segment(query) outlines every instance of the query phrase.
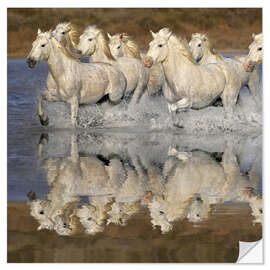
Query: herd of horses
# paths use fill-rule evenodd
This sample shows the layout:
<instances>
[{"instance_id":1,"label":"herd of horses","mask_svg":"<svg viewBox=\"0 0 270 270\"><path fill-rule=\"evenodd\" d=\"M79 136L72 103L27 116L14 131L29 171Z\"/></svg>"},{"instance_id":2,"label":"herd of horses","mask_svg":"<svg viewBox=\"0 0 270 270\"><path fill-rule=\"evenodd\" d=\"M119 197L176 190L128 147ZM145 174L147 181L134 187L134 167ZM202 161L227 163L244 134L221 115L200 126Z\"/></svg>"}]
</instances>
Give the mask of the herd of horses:
<instances>
[{"instance_id":1,"label":"herd of horses","mask_svg":"<svg viewBox=\"0 0 270 270\"><path fill-rule=\"evenodd\" d=\"M221 97L226 119L232 119L240 90L244 86L248 87L257 105L261 105L256 97L260 87L260 80L258 66L262 61L262 34L252 35L253 40L249 47L249 54L230 58L224 57L216 51L206 35L198 33L193 34L189 43L181 37L176 35L168 28L162 28L157 33L151 32L153 39L149 44L149 50L145 55L141 53L137 44L131 37L124 33L116 34L112 36L104 32L96 26L88 26L80 36L74 25L70 23L59 23L53 31L43 32L39 29L26 62L30 68L34 68L37 63L43 60L47 61L49 71L45 89L38 98L38 114L42 125L49 125L49 118L43 113L42 101L64 101L71 105L71 123L75 128L77 124L78 107L82 104L95 104L107 95L111 104L118 104L124 99L128 100L130 105L138 103L140 99L146 92L150 95L161 91L168 104L169 111L173 116L180 110L204 108L214 103L217 99ZM83 56L90 56L90 63L84 63L79 60Z\"/></svg>"}]
</instances>

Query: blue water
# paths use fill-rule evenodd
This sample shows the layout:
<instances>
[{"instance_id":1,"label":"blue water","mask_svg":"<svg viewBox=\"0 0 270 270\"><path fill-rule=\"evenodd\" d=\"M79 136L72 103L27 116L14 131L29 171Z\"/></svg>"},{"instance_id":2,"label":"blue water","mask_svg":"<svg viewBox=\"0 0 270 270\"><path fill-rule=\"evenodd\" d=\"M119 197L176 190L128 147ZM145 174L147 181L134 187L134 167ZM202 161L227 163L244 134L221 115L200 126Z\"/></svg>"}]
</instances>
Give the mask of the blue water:
<instances>
[{"instance_id":1,"label":"blue water","mask_svg":"<svg viewBox=\"0 0 270 270\"><path fill-rule=\"evenodd\" d=\"M27 200L26 193L33 189L44 199L48 191L48 186L44 169L40 165L37 159L37 148L41 134L44 132L44 129L40 124L39 120L36 114L36 102L37 96L44 90L48 71L46 62L42 62L37 65L35 69L29 69L26 64L24 59L8 59L8 146L8 200ZM244 165L249 163L239 164L243 168L251 165Z\"/></svg>"}]
</instances>

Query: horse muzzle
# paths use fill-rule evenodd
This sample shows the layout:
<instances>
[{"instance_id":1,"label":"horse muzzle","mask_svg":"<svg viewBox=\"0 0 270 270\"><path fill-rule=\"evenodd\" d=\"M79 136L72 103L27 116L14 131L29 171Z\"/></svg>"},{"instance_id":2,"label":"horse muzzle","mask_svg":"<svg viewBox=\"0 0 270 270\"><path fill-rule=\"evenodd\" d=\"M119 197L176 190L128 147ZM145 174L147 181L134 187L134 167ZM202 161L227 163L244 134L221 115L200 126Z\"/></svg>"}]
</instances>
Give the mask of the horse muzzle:
<instances>
[{"instance_id":1,"label":"horse muzzle","mask_svg":"<svg viewBox=\"0 0 270 270\"><path fill-rule=\"evenodd\" d=\"M242 65L244 66L244 70L247 72L252 72L255 66L255 64L250 62L246 62Z\"/></svg>"},{"instance_id":2,"label":"horse muzzle","mask_svg":"<svg viewBox=\"0 0 270 270\"><path fill-rule=\"evenodd\" d=\"M37 62L37 61L32 58L27 58L26 62L29 68L34 68Z\"/></svg>"},{"instance_id":3,"label":"horse muzzle","mask_svg":"<svg viewBox=\"0 0 270 270\"><path fill-rule=\"evenodd\" d=\"M33 201L37 199L36 193L32 191L29 191L27 194L27 196L29 200L29 201Z\"/></svg>"},{"instance_id":4,"label":"horse muzzle","mask_svg":"<svg viewBox=\"0 0 270 270\"><path fill-rule=\"evenodd\" d=\"M153 59L151 57L147 56L143 59L143 62L145 66L145 67L150 68L151 68L151 67L153 64Z\"/></svg>"},{"instance_id":5,"label":"horse muzzle","mask_svg":"<svg viewBox=\"0 0 270 270\"><path fill-rule=\"evenodd\" d=\"M72 52L73 56L79 59L83 56L82 51L77 49L74 49Z\"/></svg>"}]
</instances>

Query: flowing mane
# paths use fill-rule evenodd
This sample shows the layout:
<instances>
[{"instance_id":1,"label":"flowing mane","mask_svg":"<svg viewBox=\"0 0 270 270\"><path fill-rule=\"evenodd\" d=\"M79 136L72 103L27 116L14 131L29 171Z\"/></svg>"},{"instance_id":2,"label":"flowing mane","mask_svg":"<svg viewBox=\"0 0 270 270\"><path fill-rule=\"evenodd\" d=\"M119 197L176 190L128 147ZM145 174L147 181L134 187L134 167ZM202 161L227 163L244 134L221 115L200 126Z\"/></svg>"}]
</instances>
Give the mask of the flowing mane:
<instances>
[{"instance_id":1,"label":"flowing mane","mask_svg":"<svg viewBox=\"0 0 270 270\"><path fill-rule=\"evenodd\" d=\"M192 33L192 38L198 38L203 41L208 50L214 55L218 57L220 60L224 61L224 59L214 48L207 35L206 34L198 33L194 33L193 35Z\"/></svg>"},{"instance_id":2,"label":"flowing mane","mask_svg":"<svg viewBox=\"0 0 270 270\"><path fill-rule=\"evenodd\" d=\"M180 37L176 37L176 35L172 34L169 40L169 43L171 43L177 51L178 51L191 62L195 64L197 64L193 58L190 51L188 43L186 39L179 36Z\"/></svg>"},{"instance_id":3,"label":"flowing mane","mask_svg":"<svg viewBox=\"0 0 270 270\"><path fill-rule=\"evenodd\" d=\"M74 49L76 49L79 42L79 37L80 35L78 31L76 26L73 24L69 22L62 22L64 23L59 23L56 27L56 28L60 27L64 29L66 29L66 31L68 31L67 37L68 37L70 44L71 45L72 45Z\"/></svg>"},{"instance_id":4,"label":"flowing mane","mask_svg":"<svg viewBox=\"0 0 270 270\"><path fill-rule=\"evenodd\" d=\"M197 64L193 58L187 41L185 38L183 38L180 36L177 37L175 34L171 34L168 41L171 45L185 57L190 61L195 64ZM171 33L171 30L169 28L165 27L165 28L160 29L158 33L157 34L161 36L166 36Z\"/></svg>"},{"instance_id":5,"label":"flowing mane","mask_svg":"<svg viewBox=\"0 0 270 270\"><path fill-rule=\"evenodd\" d=\"M103 51L106 56L111 60L116 61L116 60L111 53L108 43L108 42L107 38L102 29L100 29L95 25L91 26L89 26L85 29L84 33L88 32L92 32L96 34L100 45L101 45Z\"/></svg>"},{"instance_id":6,"label":"flowing mane","mask_svg":"<svg viewBox=\"0 0 270 270\"><path fill-rule=\"evenodd\" d=\"M52 37L52 39L58 49L67 57L71 60L76 62L80 62L79 59L76 58L70 54L66 48L62 46L60 42L58 42L58 40L56 38Z\"/></svg>"},{"instance_id":7,"label":"flowing mane","mask_svg":"<svg viewBox=\"0 0 270 270\"><path fill-rule=\"evenodd\" d=\"M124 49L124 55L127 56L135 58L141 59L139 48L135 41L127 34L125 33L117 33L111 38L114 39L119 39Z\"/></svg>"}]
</instances>

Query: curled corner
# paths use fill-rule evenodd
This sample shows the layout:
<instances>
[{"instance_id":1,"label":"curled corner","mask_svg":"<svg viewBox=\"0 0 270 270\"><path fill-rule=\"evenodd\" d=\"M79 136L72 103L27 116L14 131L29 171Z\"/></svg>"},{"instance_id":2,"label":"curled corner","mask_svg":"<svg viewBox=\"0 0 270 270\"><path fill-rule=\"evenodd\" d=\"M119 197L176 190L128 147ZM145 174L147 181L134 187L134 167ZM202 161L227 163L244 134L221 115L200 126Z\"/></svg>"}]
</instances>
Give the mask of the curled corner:
<instances>
[{"instance_id":1,"label":"curled corner","mask_svg":"<svg viewBox=\"0 0 270 270\"><path fill-rule=\"evenodd\" d=\"M258 240L260 241L250 242L245 242L239 241L239 256L237 260L237 263L263 263L263 244L262 240Z\"/></svg>"}]
</instances>

